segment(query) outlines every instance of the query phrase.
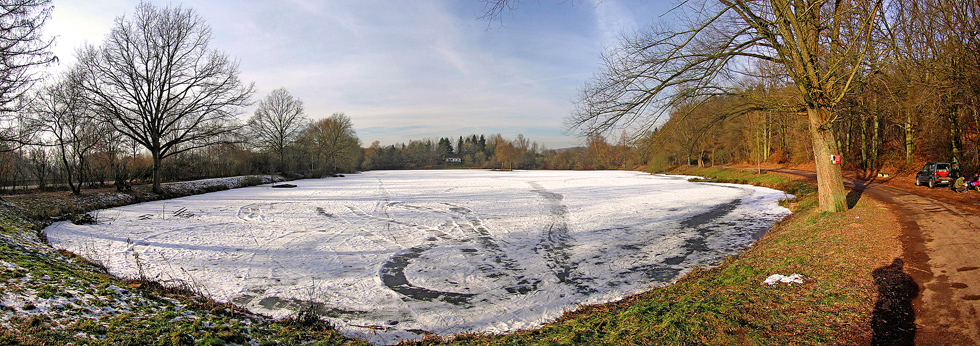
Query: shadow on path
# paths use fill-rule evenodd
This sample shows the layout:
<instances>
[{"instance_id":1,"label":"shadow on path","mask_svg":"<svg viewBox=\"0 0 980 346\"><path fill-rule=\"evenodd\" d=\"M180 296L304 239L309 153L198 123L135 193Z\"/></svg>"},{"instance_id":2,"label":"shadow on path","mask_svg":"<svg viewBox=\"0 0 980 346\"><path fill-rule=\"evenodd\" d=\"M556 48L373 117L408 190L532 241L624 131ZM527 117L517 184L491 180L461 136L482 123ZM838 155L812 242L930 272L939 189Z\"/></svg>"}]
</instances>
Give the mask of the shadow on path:
<instances>
[{"instance_id":1,"label":"shadow on path","mask_svg":"<svg viewBox=\"0 0 980 346\"><path fill-rule=\"evenodd\" d=\"M878 297L872 315L871 325L873 333L871 345L914 345L916 330L913 301L919 294L918 286L911 276L904 271L904 263L902 259L896 257L892 264L875 269L872 273L873 278L878 291Z\"/></svg>"},{"instance_id":2,"label":"shadow on path","mask_svg":"<svg viewBox=\"0 0 980 346\"><path fill-rule=\"evenodd\" d=\"M850 186L850 190L846 197L848 209L852 209L857 203L860 199L864 192L867 186L871 184L871 181L869 181L858 179L853 179L853 186ZM845 186L850 185L849 183L845 183Z\"/></svg>"}]
</instances>

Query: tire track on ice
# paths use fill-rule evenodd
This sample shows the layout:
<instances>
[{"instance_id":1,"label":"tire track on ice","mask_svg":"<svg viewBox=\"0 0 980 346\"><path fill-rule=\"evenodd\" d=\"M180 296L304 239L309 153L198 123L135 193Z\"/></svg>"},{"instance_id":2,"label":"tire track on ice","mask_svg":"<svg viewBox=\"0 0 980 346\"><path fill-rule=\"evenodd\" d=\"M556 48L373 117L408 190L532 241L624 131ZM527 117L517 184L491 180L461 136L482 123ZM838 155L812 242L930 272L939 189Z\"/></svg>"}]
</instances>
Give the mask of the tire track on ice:
<instances>
[{"instance_id":1,"label":"tire track on ice","mask_svg":"<svg viewBox=\"0 0 980 346\"><path fill-rule=\"evenodd\" d=\"M452 215L453 221L465 234L470 233L470 239L475 239L486 252L490 254L484 264L478 267L488 278L511 278L514 284L502 287L510 294L525 294L537 290L540 279L527 277L520 274L525 271L516 260L510 258L509 254L499 246L490 229L486 227L483 220L474 212L467 208L447 203L442 203L450 207L450 211L457 214Z\"/></svg>"},{"instance_id":2,"label":"tire track on ice","mask_svg":"<svg viewBox=\"0 0 980 346\"><path fill-rule=\"evenodd\" d=\"M404 271L412 260L419 258L423 253L436 247L432 242L439 239L452 240L446 233L434 228L407 222L403 222L387 217L376 216L368 214L356 207L348 206L347 208L356 216L369 220L383 222L389 225L393 224L426 232L435 236L434 238L429 238L429 243L412 247L401 251L389 257L382 265L379 274L383 284L394 292L411 299L427 301L439 300L456 305L468 304L470 299L476 294L438 291L414 285L410 283ZM380 209L385 210L391 202L384 202ZM365 233L374 234L366 230Z\"/></svg>"},{"instance_id":3,"label":"tire track on ice","mask_svg":"<svg viewBox=\"0 0 980 346\"><path fill-rule=\"evenodd\" d=\"M588 285L594 280L577 271L580 263L572 260L571 250L574 239L569 233L568 220L568 208L563 203L564 195L546 190L543 186L536 182L528 182L534 192L538 194L548 202L550 223L543 232L542 239L533 250L544 258L548 267L557 278L560 283L572 286L578 293L588 294L598 291Z\"/></svg>"},{"instance_id":4,"label":"tire track on ice","mask_svg":"<svg viewBox=\"0 0 980 346\"><path fill-rule=\"evenodd\" d=\"M392 202L390 192L379 178L379 191L382 197L374 208L384 213L384 217L369 214L353 206L347 206L353 214L364 219L384 222L386 226L395 225L424 232L434 236L427 239L428 243L415 246L397 253L386 260L382 266L379 274L385 286L407 298L425 301L439 300L456 305L465 305L477 294L439 291L411 284L406 276L405 271L412 261L422 257L424 253L439 246L432 242L441 241L458 246L475 240L485 251L485 259L477 268L487 277L498 281L508 280L516 283L502 286L506 291L513 294L524 294L536 290L540 280L512 274L523 271L515 260L511 259L496 242L490 229L485 226L483 220L470 209L456 205L445 203L449 211L399 202ZM393 219L388 212L391 208L400 208L422 212L449 215L453 222L442 225L451 229L460 228L463 238L457 239L436 228Z\"/></svg>"}]
</instances>

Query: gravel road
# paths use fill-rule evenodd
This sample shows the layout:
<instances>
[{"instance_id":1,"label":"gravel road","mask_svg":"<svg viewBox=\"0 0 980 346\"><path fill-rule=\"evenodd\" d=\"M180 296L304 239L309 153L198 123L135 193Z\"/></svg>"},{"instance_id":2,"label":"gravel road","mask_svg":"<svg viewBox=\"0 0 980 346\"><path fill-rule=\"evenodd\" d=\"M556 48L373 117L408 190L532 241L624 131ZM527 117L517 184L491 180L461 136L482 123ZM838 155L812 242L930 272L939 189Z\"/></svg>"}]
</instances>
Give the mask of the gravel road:
<instances>
[{"instance_id":1,"label":"gravel road","mask_svg":"<svg viewBox=\"0 0 980 346\"><path fill-rule=\"evenodd\" d=\"M957 194L946 189L931 189L913 186L910 179L899 179L886 184L875 183L857 179L845 179L845 183L854 193L875 198L888 204L898 215L903 224L904 271L918 286L918 296L912 294L914 310L914 325L893 325L899 334L906 333L915 344L926 345L980 345L980 237L980 206L976 203L980 198L980 193ZM813 172L788 169L772 169L768 171L816 179ZM902 292L894 292L895 296L903 296ZM900 261L898 268L903 268Z\"/></svg>"}]
</instances>

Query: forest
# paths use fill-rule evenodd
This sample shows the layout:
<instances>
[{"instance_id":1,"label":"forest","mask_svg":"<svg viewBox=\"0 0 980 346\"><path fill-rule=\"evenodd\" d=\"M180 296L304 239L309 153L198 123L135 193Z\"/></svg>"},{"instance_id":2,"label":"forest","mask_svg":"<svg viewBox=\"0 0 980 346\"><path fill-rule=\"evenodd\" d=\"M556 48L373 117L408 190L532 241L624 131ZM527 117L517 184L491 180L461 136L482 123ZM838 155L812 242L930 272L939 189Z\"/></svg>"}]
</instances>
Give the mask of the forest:
<instances>
[{"instance_id":1,"label":"forest","mask_svg":"<svg viewBox=\"0 0 980 346\"><path fill-rule=\"evenodd\" d=\"M888 171L910 173L927 161L955 162L964 173L980 171L980 114L977 109L980 92L980 3L937 0L919 1L899 0L886 3L884 20L867 35L868 50L862 63L856 70L851 86L832 110L831 123L844 168L866 172ZM700 165L738 162L747 163L804 164L814 160L805 114L786 105L799 104L800 93L779 66L763 62L753 66L752 72L740 79L738 92L715 95L672 108L666 120L634 147L658 149L646 153L645 158L658 169L685 164Z\"/></svg>"}]
</instances>

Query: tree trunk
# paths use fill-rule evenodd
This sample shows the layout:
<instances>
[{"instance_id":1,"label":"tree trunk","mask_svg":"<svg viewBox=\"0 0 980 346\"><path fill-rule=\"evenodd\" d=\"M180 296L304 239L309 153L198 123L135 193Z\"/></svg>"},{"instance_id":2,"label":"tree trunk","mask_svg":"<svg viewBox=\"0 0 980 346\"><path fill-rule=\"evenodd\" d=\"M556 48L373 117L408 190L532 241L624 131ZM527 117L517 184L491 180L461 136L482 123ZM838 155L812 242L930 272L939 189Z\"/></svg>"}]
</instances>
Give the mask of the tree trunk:
<instances>
[{"instance_id":1,"label":"tree trunk","mask_svg":"<svg viewBox=\"0 0 980 346\"><path fill-rule=\"evenodd\" d=\"M818 189L819 208L823 212L839 212L847 210L846 193L843 184L841 165L832 164L831 155L839 154L837 150L835 136L829 124L825 124L826 114L831 110L824 108L816 108L808 107L807 111L813 150L815 158Z\"/></svg>"},{"instance_id":2,"label":"tree trunk","mask_svg":"<svg viewBox=\"0 0 980 346\"><path fill-rule=\"evenodd\" d=\"M762 161L768 161L771 149L771 145L770 140L771 136L770 131L770 120L771 118L769 112L764 112L762 116L762 143L761 147L762 153Z\"/></svg>"},{"instance_id":3,"label":"tree trunk","mask_svg":"<svg viewBox=\"0 0 980 346\"><path fill-rule=\"evenodd\" d=\"M284 149L280 149L278 155L279 153L279 166L278 168L280 173L281 173L285 172L284 157Z\"/></svg>"},{"instance_id":4,"label":"tree trunk","mask_svg":"<svg viewBox=\"0 0 980 346\"><path fill-rule=\"evenodd\" d=\"M66 149L62 145L61 150L61 155L62 163L65 168L65 173L66 181L74 195L80 195L80 186L76 186L74 183L74 169L70 163L67 157Z\"/></svg>"},{"instance_id":5,"label":"tree trunk","mask_svg":"<svg viewBox=\"0 0 980 346\"><path fill-rule=\"evenodd\" d=\"M861 165L862 169L866 170L869 168L868 162L868 158L867 151L868 153L867 135L867 122L864 116L861 116L860 124L861 156Z\"/></svg>"},{"instance_id":6,"label":"tree trunk","mask_svg":"<svg viewBox=\"0 0 980 346\"><path fill-rule=\"evenodd\" d=\"M904 123L905 147L906 151L905 156L905 160L906 164L912 164L914 152L914 138L913 115L911 111L906 110L906 115Z\"/></svg>"},{"instance_id":7,"label":"tree trunk","mask_svg":"<svg viewBox=\"0 0 980 346\"><path fill-rule=\"evenodd\" d=\"M952 158L952 162L958 165L961 164L961 159L962 141L960 137L960 127L958 110L954 107L950 107L946 116L949 121L949 129Z\"/></svg>"},{"instance_id":8,"label":"tree trunk","mask_svg":"<svg viewBox=\"0 0 980 346\"><path fill-rule=\"evenodd\" d=\"M154 152L151 154L153 159L152 189L153 193L162 194L163 192L161 185L161 165L162 159L159 152Z\"/></svg>"},{"instance_id":9,"label":"tree trunk","mask_svg":"<svg viewBox=\"0 0 980 346\"><path fill-rule=\"evenodd\" d=\"M85 161L83 159L83 155L79 155L76 159L80 161L78 161L78 171L77 175L78 179L78 186L81 190L84 186L84 183L88 180L88 176L86 173ZM91 183L90 186L91 189ZM79 192L80 195L80 190Z\"/></svg>"},{"instance_id":10,"label":"tree trunk","mask_svg":"<svg viewBox=\"0 0 980 346\"><path fill-rule=\"evenodd\" d=\"M978 118L977 108L975 106L971 106L970 109L974 123L975 129L980 130L980 118ZM980 152L974 151L973 156L972 154L973 160L973 168L975 169L980 168ZM976 151L976 148L980 147L980 138L974 137L974 143L973 147Z\"/></svg>"},{"instance_id":11,"label":"tree trunk","mask_svg":"<svg viewBox=\"0 0 980 346\"><path fill-rule=\"evenodd\" d=\"M876 110L874 112L872 120L872 132L870 150L870 163L869 168L873 170L877 169L878 165L878 160L879 132L879 116Z\"/></svg>"}]
</instances>

